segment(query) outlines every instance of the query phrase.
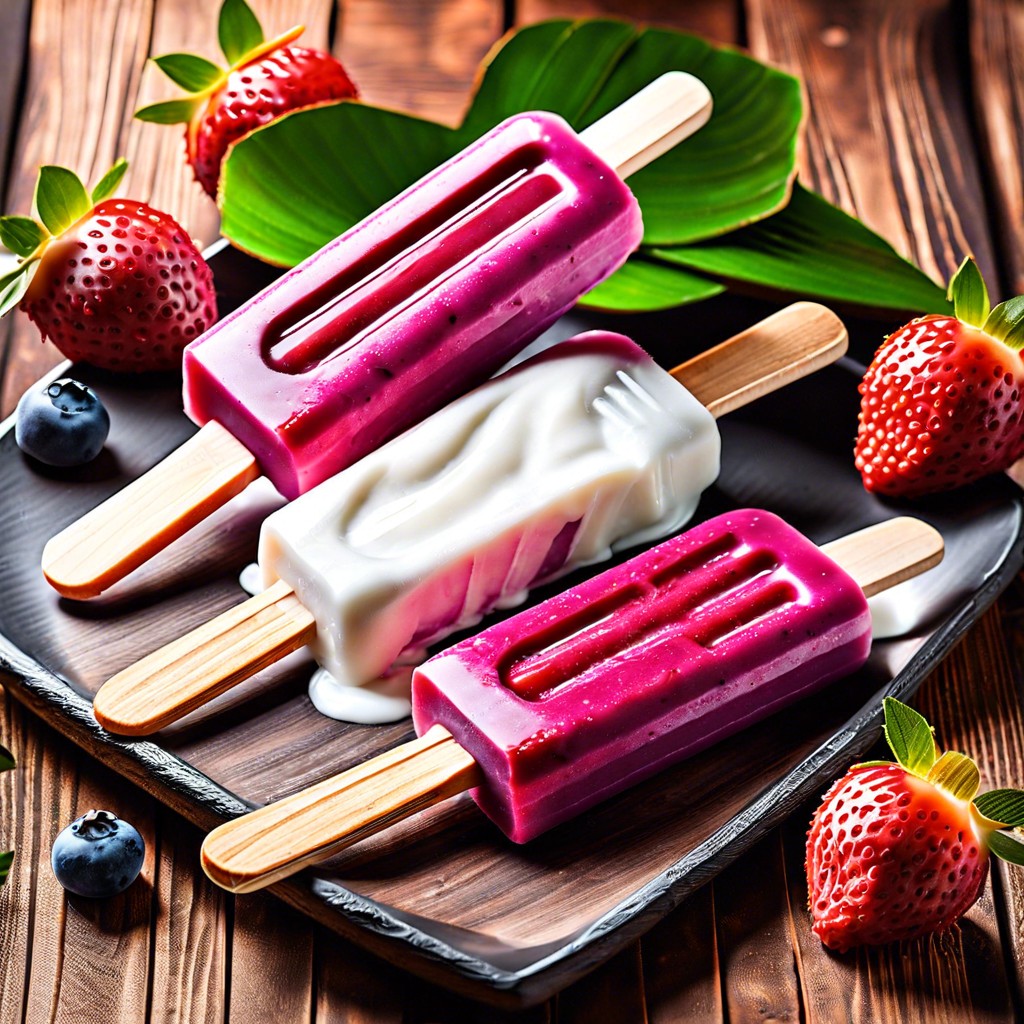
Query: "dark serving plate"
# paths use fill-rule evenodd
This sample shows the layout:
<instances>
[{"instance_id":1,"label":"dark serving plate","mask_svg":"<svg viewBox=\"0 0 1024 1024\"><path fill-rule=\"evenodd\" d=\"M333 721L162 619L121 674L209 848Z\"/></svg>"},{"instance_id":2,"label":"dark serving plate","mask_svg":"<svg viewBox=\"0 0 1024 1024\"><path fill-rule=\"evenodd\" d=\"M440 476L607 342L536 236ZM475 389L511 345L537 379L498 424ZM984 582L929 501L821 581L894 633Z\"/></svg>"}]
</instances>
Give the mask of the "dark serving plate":
<instances>
[{"instance_id":1,"label":"dark serving plate","mask_svg":"<svg viewBox=\"0 0 1024 1024\"><path fill-rule=\"evenodd\" d=\"M275 888L280 896L389 960L441 984L494 1003L523 1006L549 996L638 936L863 753L877 738L883 694L907 698L1024 562L1021 493L1003 476L908 509L880 502L863 491L849 454L856 421L859 363L848 360L722 419L723 471L698 509L697 520L730 508L756 505L779 513L818 543L911 510L941 530L948 549L942 566L882 597L879 618L900 623L901 636L877 640L863 670L522 847L511 845L464 796L420 814ZM314 782L412 736L410 723L363 727L330 721L313 710L304 690L310 667L293 656L147 741L124 741L106 733L91 715L91 697L107 676L243 598L238 573L254 557L259 521L280 499L257 484L102 598L88 603L58 599L39 574L40 550L51 535L156 462L195 430L181 412L179 384L167 379L128 380L78 366L73 373L96 387L110 410L113 426L107 448L95 464L74 473L41 470L17 450L10 419L0 430L0 668L10 692L78 743L204 828ZM586 325L629 332L668 367L776 308L727 296L692 309L624 318L574 314L550 332L562 338ZM269 271L228 248L211 257L225 306L244 298L268 279ZM881 334L878 325L854 324L852 353L865 361Z\"/></svg>"}]
</instances>

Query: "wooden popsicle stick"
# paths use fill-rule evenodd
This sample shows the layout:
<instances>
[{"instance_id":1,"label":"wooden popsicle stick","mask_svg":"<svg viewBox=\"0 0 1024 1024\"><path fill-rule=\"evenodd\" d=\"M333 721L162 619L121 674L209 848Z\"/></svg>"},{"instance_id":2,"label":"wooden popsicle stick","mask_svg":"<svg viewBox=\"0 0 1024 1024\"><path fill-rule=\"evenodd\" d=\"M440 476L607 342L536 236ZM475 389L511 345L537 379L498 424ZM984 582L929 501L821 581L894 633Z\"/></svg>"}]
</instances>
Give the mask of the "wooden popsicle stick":
<instances>
[{"instance_id":1,"label":"wooden popsicle stick","mask_svg":"<svg viewBox=\"0 0 1024 1024\"><path fill-rule=\"evenodd\" d=\"M713 105L711 93L703 82L686 72L675 71L664 74L580 133L580 139L616 170L620 177L625 178L649 163L695 132L709 120Z\"/></svg>"},{"instance_id":2,"label":"wooden popsicle stick","mask_svg":"<svg viewBox=\"0 0 1024 1024\"><path fill-rule=\"evenodd\" d=\"M899 517L876 524L823 545L820 548L858 582L867 597L873 596L940 563L944 553L944 543L941 533L928 524L914 517Z\"/></svg>"},{"instance_id":3,"label":"wooden popsicle stick","mask_svg":"<svg viewBox=\"0 0 1024 1024\"><path fill-rule=\"evenodd\" d=\"M121 735L138 736L155 732L316 638L316 622L287 584L279 581L255 596L151 654L107 680L94 698L94 716L107 730Z\"/></svg>"},{"instance_id":4,"label":"wooden popsicle stick","mask_svg":"<svg viewBox=\"0 0 1024 1024\"><path fill-rule=\"evenodd\" d=\"M796 302L729 339L671 370L671 375L682 384L717 418L830 364L845 353L848 340L846 328L837 315L825 306L811 302Z\"/></svg>"},{"instance_id":5,"label":"wooden popsicle stick","mask_svg":"<svg viewBox=\"0 0 1024 1024\"><path fill-rule=\"evenodd\" d=\"M253 891L279 880L449 796L481 784L482 779L476 763L442 726L434 726L420 739L395 748L307 789L219 826L208 835L201 852L203 868L215 883L236 893ZM867 597L931 568L942 559L943 537L926 522L903 516L872 526L822 546L822 550L859 583Z\"/></svg>"},{"instance_id":6,"label":"wooden popsicle stick","mask_svg":"<svg viewBox=\"0 0 1024 1024\"><path fill-rule=\"evenodd\" d=\"M118 673L101 686L93 704L97 720L112 733L134 736L151 735L314 638L313 617L301 608L291 589L279 582L270 592L256 596ZM836 359L846 348L846 332L839 318L825 307L812 303L795 303L670 372L719 415ZM281 605L274 617L274 629L266 629L263 618L274 603Z\"/></svg>"},{"instance_id":7,"label":"wooden popsicle stick","mask_svg":"<svg viewBox=\"0 0 1024 1024\"><path fill-rule=\"evenodd\" d=\"M211 421L150 473L145 474L51 539L43 551L42 568L47 581L63 596L78 599L95 598L196 525L261 474L253 455L222 426ZM712 99L706 85L685 72L667 72L582 133L581 138L626 177L701 127L711 115Z\"/></svg>"},{"instance_id":8,"label":"wooden popsicle stick","mask_svg":"<svg viewBox=\"0 0 1024 1024\"><path fill-rule=\"evenodd\" d=\"M42 553L42 570L49 583L63 596L78 599L96 597L212 513L261 474L254 456L222 426L212 420L159 464L153 472L147 472L50 539Z\"/></svg>"},{"instance_id":9,"label":"wooden popsicle stick","mask_svg":"<svg viewBox=\"0 0 1024 1024\"><path fill-rule=\"evenodd\" d=\"M480 784L481 778L477 764L443 726L434 726L422 737L396 747L327 780L218 827L206 837L201 854L202 868L215 883L238 894L262 888L432 805Z\"/></svg>"}]
</instances>

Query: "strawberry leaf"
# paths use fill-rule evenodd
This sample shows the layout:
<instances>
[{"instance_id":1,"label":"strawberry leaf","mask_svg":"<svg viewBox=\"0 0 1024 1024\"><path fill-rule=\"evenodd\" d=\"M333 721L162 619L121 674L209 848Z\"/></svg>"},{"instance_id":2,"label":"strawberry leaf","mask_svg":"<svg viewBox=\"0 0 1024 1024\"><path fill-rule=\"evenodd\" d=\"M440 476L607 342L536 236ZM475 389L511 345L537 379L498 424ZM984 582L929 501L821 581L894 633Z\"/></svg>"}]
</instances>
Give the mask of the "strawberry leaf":
<instances>
[{"instance_id":1,"label":"strawberry leaf","mask_svg":"<svg viewBox=\"0 0 1024 1024\"><path fill-rule=\"evenodd\" d=\"M942 754L929 770L926 777L927 781L945 790L957 798L968 802L974 799L980 782L979 772L975 762L964 754L949 751Z\"/></svg>"},{"instance_id":2,"label":"strawberry leaf","mask_svg":"<svg viewBox=\"0 0 1024 1024\"><path fill-rule=\"evenodd\" d=\"M128 162L123 158L119 158L113 166L101 179L92 190L91 195L92 202L96 204L110 197L118 187L128 168Z\"/></svg>"},{"instance_id":3,"label":"strawberry leaf","mask_svg":"<svg viewBox=\"0 0 1024 1024\"><path fill-rule=\"evenodd\" d=\"M18 305L28 288L31 278L30 269L39 258L35 257L21 263L10 272L0 277L0 317L5 315Z\"/></svg>"},{"instance_id":4,"label":"strawberry leaf","mask_svg":"<svg viewBox=\"0 0 1024 1024\"><path fill-rule=\"evenodd\" d=\"M1005 301L994 308L984 322L983 330L1009 347L1018 351L1024 348L1024 296L1019 296Z\"/></svg>"},{"instance_id":5,"label":"strawberry leaf","mask_svg":"<svg viewBox=\"0 0 1024 1024\"><path fill-rule=\"evenodd\" d=\"M724 285L711 279L676 268L634 257L609 278L586 295L580 304L595 309L610 311L646 311L669 308L709 298L724 291Z\"/></svg>"},{"instance_id":6,"label":"strawberry leaf","mask_svg":"<svg viewBox=\"0 0 1024 1024\"><path fill-rule=\"evenodd\" d=\"M0 854L0 887L4 884L8 876L13 861L14 851L8 851Z\"/></svg>"},{"instance_id":7,"label":"strawberry leaf","mask_svg":"<svg viewBox=\"0 0 1024 1024\"><path fill-rule=\"evenodd\" d=\"M16 763L14 758L10 751L5 747L0 744L0 772L6 771L14 768Z\"/></svg>"},{"instance_id":8,"label":"strawberry leaf","mask_svg":"<svg viewBox=\"0 0 1024 1024\"><path fill-rule=\"evenodd\" d=\"M190 93L201 92L218 83L224 76L223 70L217 65L197 55L186 53L171 53L153 59L154 63L175 83Z\"/></svg>"},{"instance_id":9,"label":"strawberry leaf","mask_svg":"<svg viewBox=\"0 0 1024 1024\"><path fill-rule=\"evenodd\" d=\"M259 22L252 10L244 0L224 0L220 11L218 25L218 38L223 53L229 64L233 66L243 57L264 42L264 34Z\"/></svg>"},{"instance_id":10,"label":"strawberry leaf","mask_svg":"<svg viewBox=\"0 0 1024 1024\"><path fill-rule=\"evenodd\" d=\"M165 124L188 123L192 118L195 112L201 104L201 100L191 99L177 99L158 102L139 109L135 112L134 117L139 120L152 123Z\"/></svg>"},{"instance_id":11,"label":"strawberry leaf","mask_svg":"<svg viewBox=\"0 0 1024 1024\"><path fill-rule=\"evenodd\" d=\"M44 229L38 222L31 218L19 216L5 216L0 218L0 240L7 249L22 257L29 257L43 241L46 236Z\"/></svg>"},{"instance_id":12,"label":"strawberry leaf","mask_svg":"<svg viewBox=\"0 0 1024 1024\"><path fill-rule=\"evenodd\" d=\"M987 818L998 823L1003 827L1024 827L1024 791L1006 788L989 791L976 797L974 803L977 809Z\"/></svg>"},{"instance_id":13,"label":"strawberry leaf","mask_svg":"<svg viewBox=\"0 0 1024 1024\"><path fill-rule=\"evenodd\" d=\"M963 322L979 328L986 322L990 312L990 303L987 289L979 269L972 257L966 257L950 281L947 291L947 300L952 301L954 309L954 315Z\"/></svg>"},{"instance_id":14,"label":"strawberry leaf","mask_svg":"<svg viewBox=\"0 0 1024 1024\"><path fill-rule=\"evenodd\" d=\"M922 715L894 698L888 697L884 699L884 735L899 764L908 771L924 778L936 762L936 754L934 738L930 727Z\"/></svg>"},{"instance_id":15,"label":"strawberry leaf","mask_svg":"<svg viewBox=\"0 0 1024 1024\"><path fill-rule=\"evenodd\" d=\"M35 194L35 206L44 225L53 235L58 236L92 209L92 204L83 184L74 172L59 166L47 165L40 168Z\"/></svg>"},{"instance_id":16,"label":"strawberry leaf","mask_svg":"<svg viewBox=\"0 0 1024 1024\"><path fill-rule=\"evenodd\" d=\"M1024 866L1024 843L1014 838L1009 834L1001 832L993 832L988 837L989 850L1003 861L1020 866Z\"/></svg>"}]
</instances>

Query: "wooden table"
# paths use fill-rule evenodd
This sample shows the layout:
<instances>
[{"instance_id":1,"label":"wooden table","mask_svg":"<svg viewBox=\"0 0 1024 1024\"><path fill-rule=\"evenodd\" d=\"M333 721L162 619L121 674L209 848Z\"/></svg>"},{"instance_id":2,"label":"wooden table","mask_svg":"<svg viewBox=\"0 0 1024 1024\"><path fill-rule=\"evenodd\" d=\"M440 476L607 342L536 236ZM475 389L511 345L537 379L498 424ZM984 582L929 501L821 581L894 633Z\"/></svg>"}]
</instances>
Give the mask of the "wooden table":
<instances>
[{"instance_id":1,"label":"wooden table","mask_svg":"<svg viewBox=\"0 0 1024 1024\"><path fill-rule=\"evenodd\" d=\"M0 692L0 740L18 756L19 769L0 778L0 849L18 848L12 875L0 894L0 1024L22 1021L467 1021L650 1022L788 1020L1010 1021L1024 1017L1024 874L997 867L983 897L960 927L941 937L839 957L827 954L809 932L801 846L810 807L793 817L626 951L543 1006L507 1015L434 988L382 963L265 894L234 899L210 885L198 868L199 832L62 738ZM479 59L506 27L554 15L628 14L735 43L804 77L810 109L801 161L803 181L868 222L934 276L945 280L965 251L973 251L999 296L1024 291L1021 166L1024 110L1024 7L1012 0L689 0L350 0L262 0L258 13L273 32L303 20L311 44L331 47L346 64L367 100L456 121ZM217 236L217 214L183 166L179 134L130 120L134 108L167 93L144 58L179 48L212 53L217 4L202 0L4 0L0 53L0 184L7 212L27 212L37 165L62 162L92 181L122 153L132 161L125 191L170 211L203 243ZM920 690L917 702L947 744L977 756L987 786L1024 783L1024 722L1019 699L1024 589L1016 583ZM113 807L137 825L147 838L146 887L112 914L107 906L66 899L47 866L52 839L62 825L93 805ZM20 315L0 323L0 414L8 414L25 388L60 359Z\"/></svg>"}]
</instances>

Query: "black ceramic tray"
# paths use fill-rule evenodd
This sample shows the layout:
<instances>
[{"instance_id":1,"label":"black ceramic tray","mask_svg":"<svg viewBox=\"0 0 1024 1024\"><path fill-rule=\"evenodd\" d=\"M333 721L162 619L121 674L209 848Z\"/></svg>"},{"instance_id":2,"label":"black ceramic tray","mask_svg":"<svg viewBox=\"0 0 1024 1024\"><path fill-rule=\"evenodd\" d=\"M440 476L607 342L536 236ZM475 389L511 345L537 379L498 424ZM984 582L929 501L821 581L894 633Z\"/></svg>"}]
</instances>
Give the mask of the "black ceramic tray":
<instances>
[{"instance_id":1,"label":"black ceramic tray","mask_svg":"<svg viewBox=\"0 0 1024 1024\"><path fill-rule=\"evenodd\" d=\"M721 420L724 470L697 510L697 520L736 506L759 506L778 512L818 543L911 510L940 529L948 547L943 565L889 593L882 612L906 631L897 638L877 640L864 670L521 848L507 842L465 796L433 809L276 888L280 895L314 917L411 971L485 1000L511 1005L536 1002L578 977L644 931L859 756L877 738L882 695L907 697L1020 568L1024 555L1021 494L1002 476L910 509L882 503L863 491L849 452L856 425L858 364L846 361ZM254 556L259 521L278 501L268 488L254 487L107 595L89 604L58 599L41 578L38 559L47 538L158 460L194 430L181 412L177 381L121 379L78 366L73 373L96 387L110 409L114 429L98 462L75 473L40 470L18 452L10 419L0 431L0 664L8 689L68 736L204 828L305 786L412 735L408 721L389 726L346 726L318 716L304 693L309 667L291 660L260 675L148 741L122 741L102 731L91 715L91 696L105 678L136 658L243 598L237 574ZM626 318L573 315L550 333L564 337L586 325L628 331L668 367L776 308L724 297L691 310ZM256 290L269 272L229 249L211 257L226 306ZM881 333L879 325L858 325L853 352L866 360Z\"/></svg>"}]
</instances>

